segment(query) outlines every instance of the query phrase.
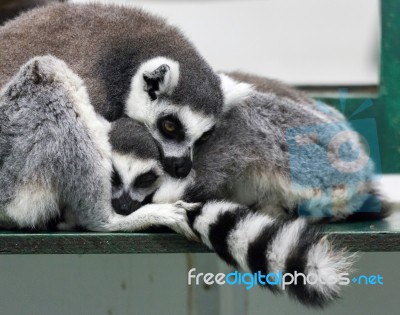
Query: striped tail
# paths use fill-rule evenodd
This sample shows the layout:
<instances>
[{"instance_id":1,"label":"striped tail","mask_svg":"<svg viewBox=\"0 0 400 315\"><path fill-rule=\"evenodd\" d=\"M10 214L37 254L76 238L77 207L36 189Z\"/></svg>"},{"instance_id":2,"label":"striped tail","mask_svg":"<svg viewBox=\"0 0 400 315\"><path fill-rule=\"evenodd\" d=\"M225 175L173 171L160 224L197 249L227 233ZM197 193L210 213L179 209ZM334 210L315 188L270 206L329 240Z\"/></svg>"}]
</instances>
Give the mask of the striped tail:
<instances>
[{"instance_id":1,"label":"striped tail","mask_svg":"<svg viewBox=\"0 0 400 315\"><path fill-rule=\"evenodd\" d=\"M342 250L336 250L324 235L318 232L316 227L308 224L304 219L285 221L274 219L264 214L253 211L246 207L231 203L212 201L188 213L189 222L193 230L209 248L214 250L225 262L234 267L253 274L260 273L265 276L271 273L277 274L281 271L283 275L289 273L293 275L301 273L306 277L311 274L314 282L315 274L320 281L314 284L304 284L305 279L299 276L296 284L283 285L284 282L268 284L266 280L263 285L275 293L286 291L293 298L308 306L322 307L339 297L340 285L336 280L343 277L342 273L348 273L352 264L352 257Z\"/></svg>"}]
</instances>

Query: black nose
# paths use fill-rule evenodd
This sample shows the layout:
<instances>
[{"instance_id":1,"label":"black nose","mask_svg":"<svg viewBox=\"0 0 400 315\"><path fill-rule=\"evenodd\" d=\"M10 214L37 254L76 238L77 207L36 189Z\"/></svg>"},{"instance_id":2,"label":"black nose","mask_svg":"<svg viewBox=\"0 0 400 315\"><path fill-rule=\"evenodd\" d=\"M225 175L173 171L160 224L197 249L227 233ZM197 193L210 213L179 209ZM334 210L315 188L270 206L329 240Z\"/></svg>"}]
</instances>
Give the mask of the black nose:
<instances>
[{"instance_id":1,"label":"black nose","mask_svg":"<svg viewBox=\"0 0 400 315\"><path fill-rule=\"evenodd\" d=\"M163 162L163 164L165 171L173 177L178 178L183 178L187 176L190 172L192 167L192 162L190 157L184 156L186 157L182 157L176 158L177 157L169 158L165 158Z\"/></svg>"},{"instance_id":2,"label":"black nose","mask_svg":"<svg viewBox=\"0 0 400 315\"><path fill-rule=\"evenodd\" d=\"M141 203L131 198L128 193L124 192L121 197L112 199L112 205L117 214L124 215L128 215L132 213L141 207Z\"/></svg>"}]
</instances>

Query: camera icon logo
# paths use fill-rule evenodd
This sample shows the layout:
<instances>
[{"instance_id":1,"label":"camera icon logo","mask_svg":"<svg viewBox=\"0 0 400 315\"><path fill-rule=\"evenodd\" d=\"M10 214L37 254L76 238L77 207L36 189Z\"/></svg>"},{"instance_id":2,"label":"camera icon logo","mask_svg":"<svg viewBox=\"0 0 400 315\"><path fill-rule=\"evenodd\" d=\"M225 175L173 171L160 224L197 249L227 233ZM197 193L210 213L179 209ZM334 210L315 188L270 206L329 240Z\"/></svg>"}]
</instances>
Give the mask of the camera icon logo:
<instances>
[{"instance_id":1,"label":"camera icon logo","mask_svg":"<svg viewBox=\"0 0 400 315\"><path fill-rule=\"evenodd\" d=\"M288 156L292 187L296 191L301 195L308 196L303 199L298 207L299 216L321 216L325 217L347 215L360 210L380 212L380 204L377 197L369 195L368 188L381 171L380 155L376 124L375 118L353 119L351 118L373 105L372 100L366 100L350 116L349 120L343 120L338 112L329 106L319 101L316 104L316 109L331 118L328 123L322 123L291 128L286 131L286 138L288 146ZM345 94L341 94L342 113L345 108ZM375 205L366 209L362 206L368 203Z\"/></svg>"}]
</instances>

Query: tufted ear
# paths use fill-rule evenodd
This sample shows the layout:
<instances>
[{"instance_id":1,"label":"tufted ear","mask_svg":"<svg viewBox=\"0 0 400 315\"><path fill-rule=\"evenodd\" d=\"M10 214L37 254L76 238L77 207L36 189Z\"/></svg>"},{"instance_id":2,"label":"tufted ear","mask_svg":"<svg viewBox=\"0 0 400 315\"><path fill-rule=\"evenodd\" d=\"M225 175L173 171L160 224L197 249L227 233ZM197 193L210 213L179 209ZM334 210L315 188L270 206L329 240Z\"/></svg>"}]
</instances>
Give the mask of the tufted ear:
<instances>
[{"instance_id":1,"label":"tufted ear","mask_svg":"<svg viewBox=\"0 0 400 315\"><path fill-rule=\"evenodd\" d=\"M145 86L144 88L147 92L152 100L157 99L158 95L165 92L170 84L171 78L171 73L170 68L167 64L163 64L151 72L147 72L147 71L143 73L143 78L145 82Z\"/></svg>"},{"instance_id":2,"label":"tufted ear","mask_svg":"<svg viewBox=\"0 0 400 315\"><path fill-rule=\"evenodd\" d=\"M172 60L165 57L156 57L145 62L140 68L141 74L143 81L144 86L144 90L149 96L151 100L156 100L158 96L163 94L166 95L172 94L173 91L177 85L179 80L179 64L175 61Z\"/></svg>"},{"instance_id":3,"label":"tufted ear","mask_svg":"<svg viewBox=\"0 0 400 315\"><path fill-rule=\"evenodd\" d=\"M221 73L219 73L221 84L221 88L223 93L224 99L223 112L227 112L234 107L246 101L254 90L253 86L250 84L242 82L239 82L235 80L228 75Z\"/></svg>"},{"instance_id":4,"label":"tufted ear","mask_svg":"<svg viewBox=\"0 0 400 315\"><path fill-rule=\"evenodd\" d=\"M153 105L156 105L156 102L151 102L162 96L171 96L178 85L180 78L180 65L178 62L166 57L158 56L144 61L139 67L132 79L130 89L125 108L125 113L132 118L150 124L150 119L153 123Z\"/></svg>"}]
</instances>

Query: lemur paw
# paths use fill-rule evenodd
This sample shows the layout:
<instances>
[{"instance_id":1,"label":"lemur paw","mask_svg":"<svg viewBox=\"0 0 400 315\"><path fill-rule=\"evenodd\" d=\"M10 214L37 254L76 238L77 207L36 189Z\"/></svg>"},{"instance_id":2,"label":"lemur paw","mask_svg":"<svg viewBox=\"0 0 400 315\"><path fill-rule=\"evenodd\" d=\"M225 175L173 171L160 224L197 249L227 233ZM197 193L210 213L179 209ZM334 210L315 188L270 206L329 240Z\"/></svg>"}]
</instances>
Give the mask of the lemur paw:
<instances>
[{"instance_id":1,"label":"lemur paw","mask_svg":"<svg viewBox=\"0 0 400 315\"><path fill-rule=\"evenodd\" d=\"M193 208L193 204L186 203L180 202L175 203L170 205L169 211L163 211L163 225L167 226L176 232L183 235L190 240L198 241L198 237L197 237L192 229L189 224L187 215L187 211L191 211Z\"/></svg>"},{"instance_id":2,"label":"lemur paw","mask_svg":"<svg viewBox=\"0 0 400 315\"><path fill-rule=\"evenodd\" d=\"M187 211L195 211L202 207L203 205L203 204L199 202L197 203L189 203L182 201L178 201L174 203L175 206L184 208Z\"/></svg>"}]
</instances>

